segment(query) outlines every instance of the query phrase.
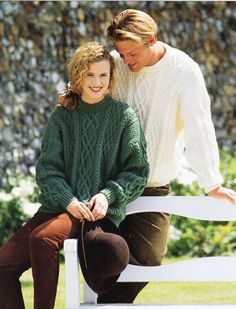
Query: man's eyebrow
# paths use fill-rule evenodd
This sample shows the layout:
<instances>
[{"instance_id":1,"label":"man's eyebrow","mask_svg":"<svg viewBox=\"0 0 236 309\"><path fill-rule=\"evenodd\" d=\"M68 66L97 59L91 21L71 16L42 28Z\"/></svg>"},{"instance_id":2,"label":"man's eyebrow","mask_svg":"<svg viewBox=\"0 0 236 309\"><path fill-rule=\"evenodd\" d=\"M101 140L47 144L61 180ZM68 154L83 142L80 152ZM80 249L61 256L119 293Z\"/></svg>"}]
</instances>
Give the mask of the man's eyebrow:
<instances>
[{"instance_id":1,"label":"man's eyebrow","mask_svg":"<svg viewBox=\"0 0 236 309\"><path fill-rule=\"evenodd\" d=\"M127 54L136 53L138 50L138 48L131 50L127 52Z\"/></svg>"}]
</instances>

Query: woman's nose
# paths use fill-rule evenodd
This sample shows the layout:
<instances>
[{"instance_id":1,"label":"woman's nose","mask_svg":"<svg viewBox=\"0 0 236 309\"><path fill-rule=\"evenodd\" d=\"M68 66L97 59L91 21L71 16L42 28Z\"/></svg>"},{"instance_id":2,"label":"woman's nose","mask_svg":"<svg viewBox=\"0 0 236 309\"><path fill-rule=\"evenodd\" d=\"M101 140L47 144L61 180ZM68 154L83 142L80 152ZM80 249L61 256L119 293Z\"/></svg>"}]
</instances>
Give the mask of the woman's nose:
<instances>
[{"instance_id":1,"label":"woman's nose","mask_svg":"<svg viewBox=\"0 0 236 309\"><path fill-rule=\"evenodd\" d=\"M100 77L94 77L93 81L93 85L100 85L101 84L101 80Z\"/></svg>"}]
</instances>

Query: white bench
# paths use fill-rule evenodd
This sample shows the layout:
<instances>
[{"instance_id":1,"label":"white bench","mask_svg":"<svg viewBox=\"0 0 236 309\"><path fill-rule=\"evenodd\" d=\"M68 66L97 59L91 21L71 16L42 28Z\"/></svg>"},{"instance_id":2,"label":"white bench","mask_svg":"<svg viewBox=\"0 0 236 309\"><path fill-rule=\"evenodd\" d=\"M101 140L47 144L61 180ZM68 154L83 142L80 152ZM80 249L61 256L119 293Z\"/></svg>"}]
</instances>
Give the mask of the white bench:
<instances>
[{"instance_id":1,"label":"white bench","mask_svg":"<svg viewBox=\"0 0 236 309\"><path fill-rule=\"evenodd\" d=\"M206 257L193 259L160 266L135 266L129 264L120 276L119 281L127 282L136 281L142 282L146 281L163 282L175 282L214 281L229 282L236 281L236 257L232 256ZM236 221L236 205L226 201L204 196L193 197L173 196L167 196L165 197L141 197L132 203L127 208L127 214L131 214L141 212L164 212L195 219L203 220L226 221ZM105 304L107 305L96 304L96 294L84 283L84 303L80 305L80 293L79 280L80 276L77 251L77 239L69 239L64 242L66 282L66 309L80 309L96 308L111 309L132 307L137 308L141 307L150 309L154 308L168 309L172 309L176 306L170 305L145 305L123 304ZM236 308L236 304L230 305L176 305L177 308L193 309L200 308Z\"/></svg>"}]
</instances>

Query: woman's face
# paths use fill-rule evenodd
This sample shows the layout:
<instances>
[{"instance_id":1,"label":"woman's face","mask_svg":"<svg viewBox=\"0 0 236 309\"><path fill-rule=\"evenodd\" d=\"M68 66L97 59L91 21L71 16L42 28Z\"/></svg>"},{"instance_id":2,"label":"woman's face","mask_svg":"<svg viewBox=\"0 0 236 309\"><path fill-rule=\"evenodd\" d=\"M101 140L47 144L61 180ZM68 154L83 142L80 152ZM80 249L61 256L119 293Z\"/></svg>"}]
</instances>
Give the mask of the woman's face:
<instances>
[{"instance_id":1,"label":"woman's face","mask_svg":"<svg viewBox=\"0 0 236 309\"><path fill-rule=\"evenodd\" d=\"M102 100L105 96L107 92L109 86L110 80L110 64L108 60L102 60L89 64L89 68L86 74L82 84L82 90L81 99L87 103L92 104L96 103Z\"/></svg>"}]
</instances>

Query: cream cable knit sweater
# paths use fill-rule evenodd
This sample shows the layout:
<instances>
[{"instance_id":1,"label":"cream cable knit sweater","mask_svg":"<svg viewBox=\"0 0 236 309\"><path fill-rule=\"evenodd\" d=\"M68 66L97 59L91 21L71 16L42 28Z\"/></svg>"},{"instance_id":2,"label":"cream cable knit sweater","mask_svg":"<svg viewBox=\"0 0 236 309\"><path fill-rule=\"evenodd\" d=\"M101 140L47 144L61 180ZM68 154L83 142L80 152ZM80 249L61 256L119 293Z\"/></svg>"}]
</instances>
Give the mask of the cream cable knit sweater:
<instances>
[{"instance_id":1,"label":"cream cable knit sweater","mask_svg":"<svg viewBox=\"0 0 236 309\"><path fill-rule=\"evenodd\" d=\"M143 68L139 73L132 73L116 51L111 52L117 63L117 81L113 96L116 100L120 100L127 103L135 109L139 116L146 138L148 146L147 150L150 167L149 186L160 186L168 183L177 176L179 169L179 163L184 150L187 159L192 169L198 176L198 180L199 186L204 188L206 192L210 191L220 185L224 181L219 171L219 156L214 127L211 118L210 105L210 101L202 74L198 65L185 53L166 44L162 43L166 50L164 57L158 62L151 66Z\"/></svg>"}]
</instances>

